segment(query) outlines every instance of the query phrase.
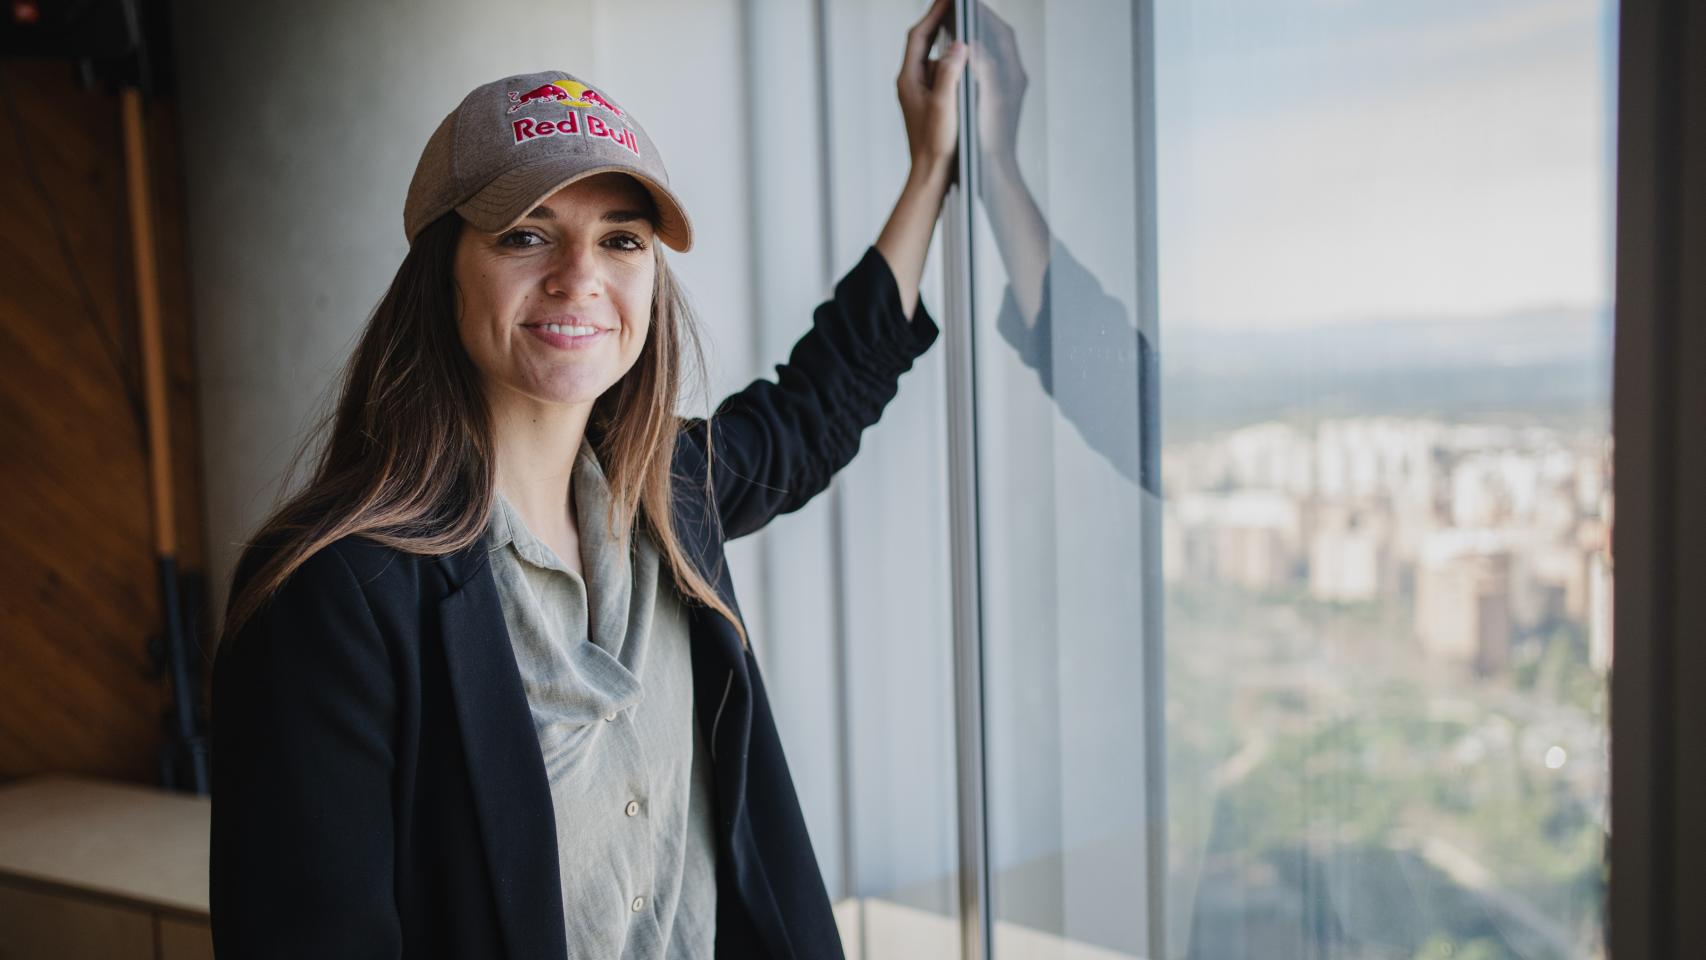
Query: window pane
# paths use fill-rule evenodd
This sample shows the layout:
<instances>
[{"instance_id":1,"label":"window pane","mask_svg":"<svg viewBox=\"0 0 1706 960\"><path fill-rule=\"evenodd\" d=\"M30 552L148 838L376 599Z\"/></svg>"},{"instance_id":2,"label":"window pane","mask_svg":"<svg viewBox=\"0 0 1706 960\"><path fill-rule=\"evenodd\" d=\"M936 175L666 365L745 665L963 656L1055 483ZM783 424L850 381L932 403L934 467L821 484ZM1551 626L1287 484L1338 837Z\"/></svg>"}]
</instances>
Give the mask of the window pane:
<instances>
[{"instance_id":1,"label":"window pane","mask_svg":"<svg viewBox=\"0 0 1706 960\"><path fill-rule=\"evenodd\" d=\"M990 839L997 954L1034 955L1069 944L1175 957L1587 957L1601 954L1606 834L1606 674L1610 658L1609 455L1610 249L1615 8L1603 2L1248 3L990 4L978 25L989 66L978 78L981 185L973 247Z\"/></svg>"},{"instance_id":2,"label":"window pane","mask_svg":"<svg viewBox=\"0 0 1706 960\"><path fill-rule=\"evenodd\" d=\"M971 252L975 300L980 581L984 643L988 829L995 954L1002 957L1150 956L1161 849L1149 842L1150 806L1162 783L1159 707L1159 518L1154 431L1144 421L1154 415L1153 270L1146 265L1148 139L1144 131L1143 24L1126 1L1053 4L1024 0L989 4L976 20L977 44L990 61L978 77L980 187Z\"/></svg>"},{"instance_id":3,"label":"window pane","mask_svg":"<svg viewBox=\"0 0 1706 960\"><path fill-rule=\"evenodd\" d=\"M1596 0L1277 3L1161 3L1156 24L1158 220L1163 342L1168 820L1168 956L1198 958L1383 957L1574 958L1601 956L1607 819L1606 674L1610 657L1610 256L1615 8Z\"/></svg>"}]
</instances>

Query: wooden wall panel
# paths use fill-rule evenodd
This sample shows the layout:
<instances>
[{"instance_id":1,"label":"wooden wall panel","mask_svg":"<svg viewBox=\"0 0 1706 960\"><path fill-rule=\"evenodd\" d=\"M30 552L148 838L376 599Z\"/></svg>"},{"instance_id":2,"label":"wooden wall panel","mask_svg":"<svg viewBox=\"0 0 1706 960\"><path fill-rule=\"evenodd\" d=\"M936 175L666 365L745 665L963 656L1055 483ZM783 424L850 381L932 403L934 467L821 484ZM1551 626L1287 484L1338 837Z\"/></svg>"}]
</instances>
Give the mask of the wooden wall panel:
<instances>
[{"instance_id":1,"label":"wooden wall panel","mask_svg":"<svg viewBox=\"0 0 1706 960\"><path fill-rule=\"evenodd\" d=\"M116 91L80 90L68 62L0 61L8 103L0 103L0 431L0 780L58 770L154 784L170 688L152 671L147 640L163 631L153 556L145 436L119 371L141 390L119 98ZM203 569L203 520L191 329L187 314L175 119L169 104L154 103L148 117L174 464L180 569ZM49 208L27 171L26 147L60 221L99 321L118 359L116 367L67 265Z\"/></svg>"},{"instance_id":2,"label":"wooden wall panel","mask_svg":"<svg viewBox=\"0 0 1706 960\"><path fill-rule=\"evenodd\" d=\"M51 958L102 958L106 960L155 960L155 917L146 910L31 889L25 886L0 881L0 929L5 931L4 942L0 944L0 959L11 960L47 960Z\"/></svg>"},{"instance_id":3,"label":"wooden wall panel","mask_svg":"<svg viewBox=\"0 0 1706 960\"><path fill-rule=\"evenodd\" d=\"M157 918L158 960L215 960L210 922L205 920L185 920L162 916Z\"/></svg>"}]
</instances>

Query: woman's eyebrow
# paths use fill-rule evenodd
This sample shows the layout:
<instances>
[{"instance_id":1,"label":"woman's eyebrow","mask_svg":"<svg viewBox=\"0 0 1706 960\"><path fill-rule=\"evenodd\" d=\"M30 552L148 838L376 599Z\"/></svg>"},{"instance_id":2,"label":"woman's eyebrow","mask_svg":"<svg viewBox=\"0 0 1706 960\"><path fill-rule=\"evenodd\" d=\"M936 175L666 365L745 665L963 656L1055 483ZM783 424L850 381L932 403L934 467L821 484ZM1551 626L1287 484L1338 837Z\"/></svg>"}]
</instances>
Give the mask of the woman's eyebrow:
<instances>
[{"instance_id":1,"label":"woman's eyebrow","mask_svg":"<svg viewBox=\"0 0 1706 960\"><path fill-rule=\"evenodd\" d=\"M612 223L623 223L650 220L644 212L632 210L618 210L614 209L605 212L601 217L601 222ZM556 220L558 214L551 208L543 205L536 208L528 215L528 219Z\"/></svg>"}]
</instances>

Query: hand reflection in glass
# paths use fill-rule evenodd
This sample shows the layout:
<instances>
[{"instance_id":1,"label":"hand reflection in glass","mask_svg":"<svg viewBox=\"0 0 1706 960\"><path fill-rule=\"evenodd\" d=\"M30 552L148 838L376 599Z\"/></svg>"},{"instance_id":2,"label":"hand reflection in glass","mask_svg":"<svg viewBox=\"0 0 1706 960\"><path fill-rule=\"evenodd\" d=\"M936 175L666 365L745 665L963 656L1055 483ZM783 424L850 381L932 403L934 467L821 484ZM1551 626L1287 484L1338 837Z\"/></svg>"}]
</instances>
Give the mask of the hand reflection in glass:
<instances>
[{"instance_id":1,"label":"hand reflection in glass","mask_svg":"<svg viewBox=\"0 0 1706 960\"><path fill-rule=\"evenodd\" d=\"M1015 145L1027 80L1012 28L979 0L970 64L976 86L978 147L980 166L979 194L1010 281L996 318L996 330L1013 346L1024 364L1037 372L1041 385L1089 445L1124 475L1152 494L1159 494L1158 367L1151 341L1131 321L1129 313L1068 251L1051 231L1020 172ZM1065 318L1059 326L1051 322L1056 311Z\"/></svg>"}]
</instances>

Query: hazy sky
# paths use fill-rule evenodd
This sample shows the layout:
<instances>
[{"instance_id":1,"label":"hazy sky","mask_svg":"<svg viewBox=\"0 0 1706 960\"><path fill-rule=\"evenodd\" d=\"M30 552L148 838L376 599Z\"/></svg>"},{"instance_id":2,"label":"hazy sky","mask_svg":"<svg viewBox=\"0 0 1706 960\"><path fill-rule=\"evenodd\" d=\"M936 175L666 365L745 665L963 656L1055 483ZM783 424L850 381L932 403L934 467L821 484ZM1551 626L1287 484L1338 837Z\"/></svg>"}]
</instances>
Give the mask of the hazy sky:
<instances>
[{"instance_id":1,"label":"hazy sky","mask_svg":"<svg viewBox=\"0 0 1706 960\"><path fill-rule=\"evenodd\" d=\"M1244 328L1376 317L1409 318L1480 315L1543 305L1600 306L1609 299L1615 6L1598 0L1162 0L1156 11L1158 190L1163 315L1171 321Z\"/></svg>"}]
</instances>

